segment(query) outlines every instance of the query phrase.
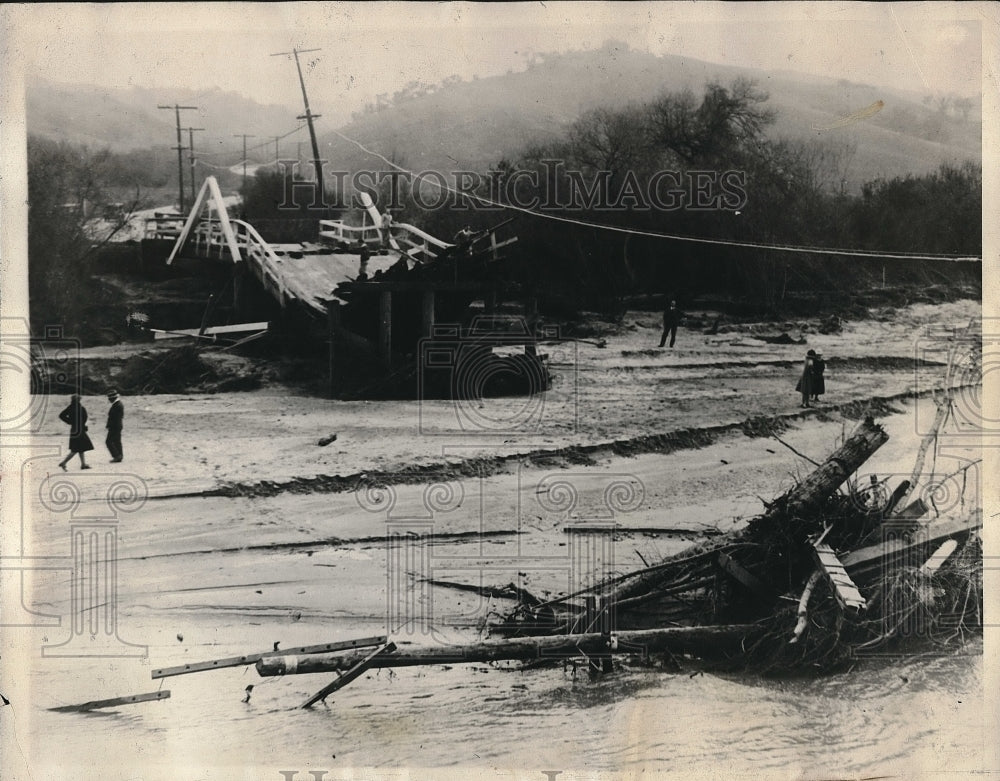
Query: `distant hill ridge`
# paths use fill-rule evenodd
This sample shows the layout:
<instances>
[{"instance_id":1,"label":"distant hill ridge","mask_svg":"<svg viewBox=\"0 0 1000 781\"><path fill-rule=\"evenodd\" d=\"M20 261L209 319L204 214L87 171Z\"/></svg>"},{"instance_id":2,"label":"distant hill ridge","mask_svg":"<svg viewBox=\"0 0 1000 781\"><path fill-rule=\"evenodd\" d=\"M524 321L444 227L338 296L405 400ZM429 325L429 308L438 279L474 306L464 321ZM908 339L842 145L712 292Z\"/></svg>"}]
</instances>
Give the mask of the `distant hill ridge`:
<instances>
[{"instance_id":1,"label":"distant hill ridge","mask_svg":"<svg viewBox=\"0 0 1000 781\"><path fill-rule=\"evenodd\" d=\"M981 161L981 106L977 103L943 105L930 96L921 99L901 91L786 71L772 72L718 65L686 57L653 55L610 42L601 49L538 57L527 69L468 81L449 80L436 90L357 116L339 131L411 170L485 170L503 157L514 159L528 144L559 138L578 115L595 106L615 107L654 99L659 93L690 89L698 95L710 79L726 84L738 77L749 77L771 96L768 105L779 113L771 135L794 139L813 138L849 149L841 176L849 189L876 177L926 173L945 162ZM253 146L285 132L296 126L295 109L283 106L262 106L234 92L142 89L116 90L59 85L37 80L28 85L28 132L120 151L175 142L173 115L155 108L156 104L190 103L204 108L188 122L207 129L195 139L206 150L236 147L232 133L254 133ZM386 167L332 132L324 132L325 118L318 122L321 155L338 171ZM879 112L844 127L830 128L834 123L881 100L885 104ZM309 85L311 102L319 105L332 103L321 82ZM304 132L286 141L281 153L293 156L292 143L308 139ZM273 147L256 152L256 160L272 159Z\"/></svg>"}]
</instances>

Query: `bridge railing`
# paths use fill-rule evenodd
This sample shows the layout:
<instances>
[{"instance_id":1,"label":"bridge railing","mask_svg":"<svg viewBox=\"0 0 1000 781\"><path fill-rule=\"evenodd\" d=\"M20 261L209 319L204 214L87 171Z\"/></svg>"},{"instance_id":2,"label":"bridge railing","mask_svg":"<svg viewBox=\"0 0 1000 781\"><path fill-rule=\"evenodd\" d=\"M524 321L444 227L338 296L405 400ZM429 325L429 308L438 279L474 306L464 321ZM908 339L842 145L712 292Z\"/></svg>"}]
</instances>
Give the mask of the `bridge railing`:
<instances>
[{"instance_id":1,"label":"bridge railing","mask_svg":"<svg viewBox=\"0 0 1000 781\"><path fill-rule=\"evenodd\" d=\"M180 215L173 216L165 215L158 215L146 218L144 229L144 238L149 239L175 239L179 236L184 224L184 217Z\"/></svg>"},{"instance_id":2,"label":"bridge railing","mask_svg":"<svg viewBox=\"0 0 1000 781\"><path fill-rule=\"evenodd\" d=\"M264 286L275 294L283 306L290 295L288 289L283 283L280 271L281 260L273 250L270 244L263 239L253 226L243 220L229 220L242 258L255 272ZM210 217L200 221L188 238L188 246L198 257L223 259L229 250L221 219Z\"/></svg>"},{"instance_id":3,"label":"bridge railing","mask_svg":"<svg viewBox=\"0 0 1000 781\"><path fill-rule=\"evenodd\" d=\"M261 281L265 288L270 288L277 296L283 307L289 295L287 287L283 284L280 272L281 260L275 253L270 244L263 239L253 226L243 220L231 220L230 224L234 227L237 241L247 260L253 259L254 263L250 263L251 268L258 270Z\"/></svg>"},{"instance_id":4,"label":"bridge railing","mask_svg":"<svg viewBox=\"0 0 1000 781\"><path fill-rule=\"evenodd\" d=\"M395 242L397 246L412 255L421 253L428 261L438 256L436 250L443 250L455 246L437 238L414 226L406 223L393 223L390 233L390 243ZM321 220L319 235L324 238L349 244L356 243L359 238L367 242L372 241L382 244L384 229L373 225L367 226L346 225L342 220Z\"/></svg>"}]
</instances>

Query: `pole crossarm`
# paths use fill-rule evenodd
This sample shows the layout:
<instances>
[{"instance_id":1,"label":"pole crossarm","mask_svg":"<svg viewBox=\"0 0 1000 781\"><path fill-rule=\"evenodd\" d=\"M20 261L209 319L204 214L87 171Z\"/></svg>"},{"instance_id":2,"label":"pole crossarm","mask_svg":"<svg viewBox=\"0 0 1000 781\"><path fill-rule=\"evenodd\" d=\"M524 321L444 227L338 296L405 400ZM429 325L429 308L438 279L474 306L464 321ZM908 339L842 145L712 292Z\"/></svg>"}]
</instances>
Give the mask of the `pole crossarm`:
<instances>
[{"instance_id":1,"label":"pole crossarm","mask_svg":"<svg viewBox=\"0 0 1000 781\"><path fill-rule=\"evenodd\" d=\"M305 113L297 118L307 120L314 159L314 166L319 198L321 203L325 203L325 194L321 160L313 120L321 116L311 112L299 58L299 54L311 52L322 51L318 48L308 49L301 49L293 48L291 52L274 53L270 56L292 56L295 61L303 97Z\"/></svg>"},{"instance_id":2,"label":"pole crossarm","mask_svg":"<svg viewBox=\"0 0 1000 781\"><path fill-rule=\"evenodd\" d=\"M184 210L183 175L183 148L180 114L180 110L199 110L198 106L183 106L178 104L170 105L158 105L158 109L175 110L177 141L178 162L179 210L182 215Z\"/></svg>"}]
</instances>

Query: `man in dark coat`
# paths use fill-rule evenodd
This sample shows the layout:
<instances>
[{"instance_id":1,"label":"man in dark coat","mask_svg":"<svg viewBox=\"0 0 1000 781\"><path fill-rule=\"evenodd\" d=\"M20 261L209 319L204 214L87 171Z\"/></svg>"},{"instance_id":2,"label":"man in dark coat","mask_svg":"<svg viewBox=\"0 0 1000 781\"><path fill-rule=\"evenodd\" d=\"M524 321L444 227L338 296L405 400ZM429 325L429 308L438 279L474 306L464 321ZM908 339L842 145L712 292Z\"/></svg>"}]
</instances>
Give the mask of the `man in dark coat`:
<instances>
[{"instance_id":1,"label":"man in dark coat","mask_svg":"<svg viewBox=\"0 0 1000 781\"><path fill-rule=\"evenodd\" d=\"M825 394L825 379L824 375L826 363L822 356L822 352L817 350L813 360L813 369L812 396L814 401L819 401L819 396Z\"/></svg>"},{"instance_id":2,"label":"man in dark coat","mask_svg":"<svg viewBox=\"0 0 1000 781\"><path fill-rule=\"evenodd\" d=\"M669 305L664 309L663 318L663 332L659 346L661 348L665 346L668 333L670 337L670 348L674 346L677 330L681 316L680 312L677 308L676 300L670 300Z\"/></svg>"},{"instance_id":3,"label":"man in dark coat","mask_svg":"<svg viewBox=\"0 0 1000 781\"><path fill-rule=\"evenodd\" d=\"M111 462L116 463L123 461L123 453L121 435L123 427L124 407L115 389L108 392L108 399L111 404L108 412L106 445L112 457Z\"/></svg>"}]
</instances>

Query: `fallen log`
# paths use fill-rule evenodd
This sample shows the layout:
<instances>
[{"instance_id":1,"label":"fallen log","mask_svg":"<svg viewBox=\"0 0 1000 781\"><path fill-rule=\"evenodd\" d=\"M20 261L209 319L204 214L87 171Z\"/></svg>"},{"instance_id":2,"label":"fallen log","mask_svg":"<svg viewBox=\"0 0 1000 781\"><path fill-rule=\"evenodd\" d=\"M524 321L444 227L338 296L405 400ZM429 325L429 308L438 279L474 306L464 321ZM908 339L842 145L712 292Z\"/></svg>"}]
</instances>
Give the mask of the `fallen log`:
<instances>
[{"instance_id":1,"label":"fallen log","mask_svg":"<svg viewBox=\"0 0 1000 781\"><path fill-rule=\"evenodd\" d=\"M781 517L793 519L807 517L818 509L826 498L832 493L889 439L885 431L870 418L866 418L843 444L801 482L780 497L767 508L764 514L755 520L755 524L764 527ZM709 541L686 549L656 565L634 572L617 582L607 597L617 603L653 591L672 578L673 572L671 565L696 556L715 555L724 548L748 541L748 530L744 528L718 536Z\"/></svg>"},{"instance_id":2,"label":"fallen log","mask_svg":"<svg viewBox=\"0 0 1000 781\"><path fill-rule=\"evenodd\" d=\"M814 513L826 498L840 486L888 440L886 432L869 417L864 420L841 446L801 482L773 503L764 514L765 519L781 514L791 517L803 517Z\"/></svg>"},{"instance_id":3,"label":"fallen log","mask_svg":"<svg viewBox=\"0 0 1000 781\"><path fill-rule=\"evenodd\" d=\"M529 637L498 641L488 641L456 646L409 646L371 658L368 667L375 668L486 662L513 660L563 659L584 656L605 656L609 654L630 654L666 651L704 656L721 656L728 652L740 650L743 641L758 628L754 625L744 625L683 627L619 632L608 635L598 633ZM333 672L350 669L364 660L366 654L352 653L348 654L316 654L305 656L283 656L263 658L256 663L257 673L263 677L283 675Z\"/></svg>"}]
</instances>

